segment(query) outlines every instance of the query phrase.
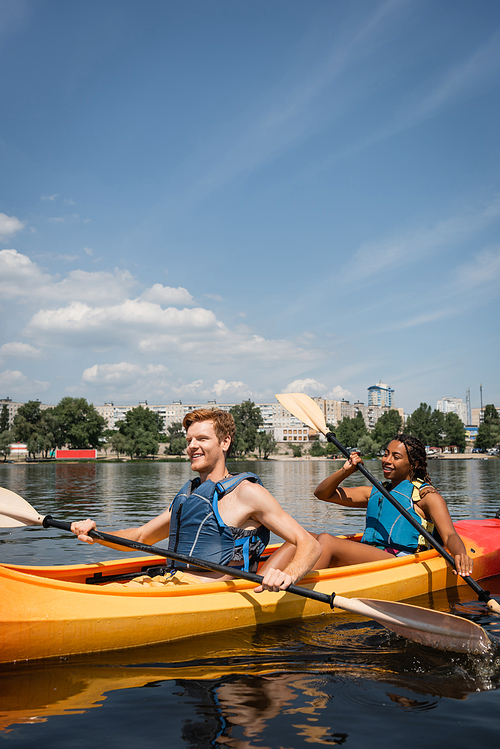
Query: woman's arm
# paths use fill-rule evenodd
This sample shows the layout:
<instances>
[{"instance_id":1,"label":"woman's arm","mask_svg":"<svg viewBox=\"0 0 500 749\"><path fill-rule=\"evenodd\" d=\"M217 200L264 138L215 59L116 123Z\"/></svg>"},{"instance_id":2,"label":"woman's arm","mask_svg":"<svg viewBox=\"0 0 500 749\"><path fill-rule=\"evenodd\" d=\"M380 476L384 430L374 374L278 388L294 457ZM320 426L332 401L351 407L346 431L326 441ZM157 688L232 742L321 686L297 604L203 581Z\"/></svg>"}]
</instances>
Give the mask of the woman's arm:
<instances>
[{"instance_id":1,"label":"woman's arm","mask_svg":"<svg viewBox=\"0 0 500 749\"><path fill-rule=\"evenodd\" d=\"M456 567L456 573L462 576L472 574L473 566L473 561L467 554L463 541L457 533L452 522L445 500L436 490L428 490L417 504L434 523L443 541L443 544L454 558Z\"/></svg>"},{"instance_id":2,"label":"woman's arm","mask_svg":"<svg viewBox=\"0 0 500 749\"><path fill-rule=\"evenodd\" d=\"M371 487L357 487L339 488L340 484L349 476L353 474L357 469L358 464L362 462L360 454L353 452L341 468L322 481L317 487L314 493L318 499L348 507L366 507L371 491Z\"/></svg>"}]
</instances>

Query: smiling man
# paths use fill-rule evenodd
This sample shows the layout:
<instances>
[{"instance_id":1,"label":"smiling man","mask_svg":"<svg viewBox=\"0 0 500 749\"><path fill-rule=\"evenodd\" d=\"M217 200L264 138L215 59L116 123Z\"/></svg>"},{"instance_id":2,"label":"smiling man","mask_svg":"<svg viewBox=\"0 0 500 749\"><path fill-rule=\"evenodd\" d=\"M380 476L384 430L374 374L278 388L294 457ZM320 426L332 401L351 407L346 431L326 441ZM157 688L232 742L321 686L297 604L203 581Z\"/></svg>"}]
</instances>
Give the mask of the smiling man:
<instances>
[{"instance_id":1,"label":"smiling man","mask_svg":"<svg viewBox=\"0 0 500 749\"><path fill-rule=\"evenodd\" d=\"M168 510L142 526L115 532L121 537L149 545L169 537L169 549L205 560L252 571L257 569L260 557L268 542L271 531L291 544L294 552L289 562L280 570L267 561L259 571L265 578L257 590L282 590L298 580L313 568L321 553L319 543L290 516L264 487L258 477L251 473L230 474L225 464L235 438L235 424L231 415L219 409L199 409L186 414L183 423L187 437L187 452L192 468L200 476L188 481L175 497ZM95 542L87 533L96 527L95 522L90 519L72 524L72 530L80 539L89 543ZM189 573L199 580L228 579L233 577L189 567Z\"/></svg>"}]
</instances>

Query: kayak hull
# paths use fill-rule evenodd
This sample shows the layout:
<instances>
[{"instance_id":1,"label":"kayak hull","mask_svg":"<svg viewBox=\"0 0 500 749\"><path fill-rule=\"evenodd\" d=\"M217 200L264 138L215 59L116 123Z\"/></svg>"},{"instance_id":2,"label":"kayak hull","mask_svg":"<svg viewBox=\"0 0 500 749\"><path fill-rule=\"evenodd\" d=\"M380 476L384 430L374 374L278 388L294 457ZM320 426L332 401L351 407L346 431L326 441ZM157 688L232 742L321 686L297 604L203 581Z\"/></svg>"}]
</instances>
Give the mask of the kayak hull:
<instances>
[{"instance_id":1,"label":"kayak hull","mask_svg":"<svg viewBox=\"0 0 500 749\"><path fill-rule=\"evenodd\" d=\"M144 565L165 563L164 557L146 557L142 556L88 565L41 567L10 565L0 566L0 663L137 647L238 628L333 613L326 604L287 593L253 593L254 584L243 580L182 585L126 585L120 584L90 585L84 582L98 572L105 576L140 572ZM334 593L348 597L363 597L400 601L437 591L466 585L433 549L419 554L346 567L314 571L300 582L301 586L328 594ZM475 563L474 578L478 580L500 574L500 520L463 520L455 525Z\"/></svg>"}]
</instances>

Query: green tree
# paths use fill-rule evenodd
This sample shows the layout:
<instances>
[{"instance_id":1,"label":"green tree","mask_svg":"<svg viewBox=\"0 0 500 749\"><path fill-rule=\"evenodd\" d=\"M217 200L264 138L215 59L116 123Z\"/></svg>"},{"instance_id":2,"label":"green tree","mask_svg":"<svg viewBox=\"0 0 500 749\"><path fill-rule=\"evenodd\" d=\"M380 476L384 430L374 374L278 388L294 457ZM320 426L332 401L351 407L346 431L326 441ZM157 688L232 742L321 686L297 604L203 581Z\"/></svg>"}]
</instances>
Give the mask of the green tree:
<instances>
[{"instance_id":1,"label":"green tree","mask_svg":"<svg viewBox=\"0 0 500 749\"><path fill-rule=\"evenodd\" d=\"M326 451L322 445L319 441L319 438L318 440L314 440L309 451L309 454L314 457L320 457L324 456Z\"/></svg>"},{"instance_id":2,"label":"green tree","mask_svg":"<svg viewBox=\"0 0 500 749\"><path fill-rule=\"evenodd\" d=\"M57 417L60 429L58 441L75 449L96 448L100 447L106 426L106 421L97 411L92 404L88 403L85 398L64 397L53 410L53 414Z\"/></svg>"},{"instance_id":3,"label":"green tree","mask_svg":"<svg viewBox=\"0 0 500 749\"><path fill-rule=\"evenodd\" d=\"M112 449L116 454L118 458L122 454L124 455L128 453L128 440L123 434L116 430L109 439Z\"/></svg>"},{"instance_id":4,"label":"green tree","mask_svg":"<svg viewBox=\"0 0 500 749\"><path fill-rule=\"evenodd\" d=\"M457 414L450 412L445 414L444 423L444 433L443 440L445 444L449 446L454 445L458 447L460 452L465 452L466 440L465 431L463 423Z\"/></svg>"},{"instance_id":5,"label":"green tree","mask_svg":"<svg viewBox=\"0 0 500 749\"><path fill-rule=\"evenodd\" d=\"M496 446L500 441L500 418L497 410L493 403L485 406L483 418L483 423L479 426L477 436L475 442L475 447L481 449L488 449Z\"/></svg>"},{"instance_id":6,"label":"green tree","mask_svg":"<svg viewBox=\"0 0 500 749\"><path fill-rule=\"evenodd\" d=\"M257 436L259 428L263 425L263 420L261 410L253 402L248 400L232 407L230 411L234 419L236 427L236 433L233 448L233 453L237 456L247 455L255 449L257 442Z\"/></svg>"},{"instance_id":7,"label":"green tree","mask_svg":"<svg viewBox=\"0 0 500 749\"><path fill-rule=\"evenodd\" d=\"M291 446L293 457L302 457L302 444L292 444Z\"/></svg>"},{"instance_id":8,"label":"green tree","mask_svg":"<svg viewBox=\"0 0 500 749\"><path fill-rule=\"evenodd\" d=\"M363 417L360 411L358 411L355 417L345 417L339 424L336 431L337 438L345 447L357 447L360 438L368 433Z\"/></svg>"},{"instance_id":9,"label":"green tree","mask_svg":"<svg viewBox=\"0 0 500 749\"><path fill-rule=\"evenodd\" d=\"M381 448L381 443L375 440L371 435L367 433L359 438L357 445L362 455L377 455Z\"/></svg>"},{"instance_id":10,"label":"green tree","mask_svg":"<svg viewBox=\"0 0 500 749\"><path fill-rule=\"evenodd\" d=\"M412 413L408 420L406 427L406 431L421 440L425 446L442 446L444 443L443 439L444 429L444 414L436 410L433 413L430 406L425 403L421 403L419 407Z\"/></svg>"},{"instance_id":11,"label":"green tree","mask_svg":"<svg viewBox=\"0 0 500 749\"><path fill-rule=\"evenodd\" d=\"M54 408L49 408L42 411L42 416L37 435L46 458L49 451L63 447L65 443L65 437L59 416Z\"/></svg>"},{"instance_id":12,"label":"green tree","mask_svg":"<svg viewBox=\"0 0 500 749\"><path fill-rule=\"evenodd\" d=\"M277 451L278 446L276 441L272 435L264 431L260 431L257 435L256 440L256 444L258 452L259 458L268 459L270 455Z\"/></svg>"},{"instance_id":13,"label":"green tree","mask_svg":"<svg viewBox=\"0 0 500 749\"><path fill-rule=\"evenodd\" d=\"M42 415L41 405L39 401L29 401L20 406L13 422L13 428L14 440L27 443L31 436L39 431Z\"/></svg>"},{"instance_id":14,"label":"green tree","mask_svg":"<svg viewBox=\"0 0 500 749\"><path fill-rule=\"evenodd\" d=\"M128 411L125 416L125 420L120 422L119 427L119 431L127 440L127 453L132 457L145 457L148 455L156 455L158 452L158 441L159 433L163 427L163 421L160 415L147 408L139 406Z\"/></svg>"},{"instance_id":15,"label":"green tree","mask_svg":"<svg viewBox=\"0 0 500 749\"><path fill-rule=\"evenodd\" d=\"M1 411L0 418L0 434L9 430L9 412L8 408L6 404L4 404Z\"/></svg>"},{"instance_id":16,"label":"green tree","mask_svg":"<svg viewBox=\"0 0 500 749\"><path fill-rule=\"evenodd\" d=\"M391 409L381 416L376 423L372 435L374 441L379 443L381 447L385 447L391 440L396 435L401 432L402 426L402 419L398 411Z\"/></svg>"},{"instance_id":17,"label":"green tree","mask_svg":"<svg viewBox=\"0 0 500 749\"><path fill-rule=\"evenodd\" d=\"M10 448L10 444L12 441L12 434L10 430L5 430L0 433L0 455L3 455L4 461L2 462L6 462L11 450Z\"/></svg>"},{"instance_id":18,"label":"green tree","mask_svg":"<svg viewBox=\"0 0 500 749\"><path fill-rule=\"evenodd\" d=\"M167 429L167 433L166 442L168 446L168 450L169 454L179 456L183 454L187 446L187 442L181 421L180 422L173 422Z\"/></svg>"}]
</instances>

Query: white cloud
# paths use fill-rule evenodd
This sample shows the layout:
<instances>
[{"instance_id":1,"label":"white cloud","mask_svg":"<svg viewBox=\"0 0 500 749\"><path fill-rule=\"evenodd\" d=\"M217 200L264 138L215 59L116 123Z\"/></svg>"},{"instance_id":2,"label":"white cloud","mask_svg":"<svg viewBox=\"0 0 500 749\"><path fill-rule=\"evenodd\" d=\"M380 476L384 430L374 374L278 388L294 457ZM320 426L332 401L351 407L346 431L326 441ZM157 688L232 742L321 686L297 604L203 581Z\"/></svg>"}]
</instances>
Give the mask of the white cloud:
<instances>
[{"instance_id":1,"label":"white cloud","mask_svg":"<svg viewBox=\"0 0 500 749\"><path fill-rule=\"evenodd\" d=\"M37 265L30 260L27 256L17 252L14 248L0 251L0 295L4 298L10 299L21 298L21 299L32 298L33 293L42 285L51 283L51 276L42 272Z\"/></svg>"},{"instance_id":2,"label":"white cloud","mask_svg":"<svg viewBox=\"0 0 500 749\"><path fill-rule=\"evenodd\" d=\"M53 201L58 197L58 194L54 194L52 195L41 195L40 199L46 201L44 200Z\"/></svg>"},{"instance_id":3,"label":"white cloud","mask_svg":"<svg viewBox=\"0 0 500 749\"><path fill-rule=\"evenodd\" d=\"M141 297L143 300L159 304L163 306L169 306L173 305L177 306L184 305L190 305L194 303L192 295L183 287L174 288L170 287L166 287L158 283L157 283L143 293Z\"/></svg>"},{"instance_id":4,"label":"white cloud","mask_svg":"<svg viewBox=\"0 0 500 749\"><path fill-rule=\"evenodd\" d=\"M251 397L252 392L249 386L241 381L235 381L227 382L222 379L218 379L213 386L213 389L218 399L224 397L231 396L231 399L236 400Z\"/></svg>"},{"instance_id":5,"label":"white cloud","mask_svg":"<svg viewBox=\"0 0 500 749\"><path fill-rule=\"evenodd\" d=\"M312 378L307 378L303 379L297 379L291 382L283 391L285 393L301 392L313 396L320 396L324 394L327 389L325 385Z\"/></svg>"},{"instance_id":6,"label":"white cloud","mask_svg":"<svg viewBox=\"0 0 500 749\"><path fill-rule=\"evenodd\" d=\"M25 223L19 220L17 217L13 216L10 217L3 213L0 213L0 240L5 240L11 237L24 228Z\"/></svg>"},{"instance_id":7,"label":"white cloud","mask_svg":"<svg viewBox=\"0 0 500 749\"><path fill-rule=\"evenodd\" d=\"M91 272L80 270L70 271L64 279L58 280L53 276L42 271L39 266L27 256L12 249L0 250L0 295L4 298L37 303L44 302L54 303L72 300L85 300L89 302L99 302L116 300L127 297L130 290L137 282L129 271L116 269L112 272L103 271Z\"/></svg>"},{"instance_id":8,"label":"white cloud","mask_svg":"<svg viewBox=\"0 0 500 749\"><path fill-rule=\"evenodd\" d=\"M328 399L336 400L349 399L353 397L351 392L339 385L335 386L329 390L327 386L320 382L312 378L306 378L304 379L297 379L291 382L283 391L285 393L296 393L294 392L304 393L311 396L319 396Z\"/></svg>"},{"instance_id":9,"label":"white cloud","mask_svg":"<svg viewBox=\"0 0 500 749\"><path fill-rule=\"evenodd\" d=\"M172 391L176 397L183 398L189 397L193 399L216 399L221 402L226 402L239 401L245 398L252 397L253 393L249 386L241 381L235 381L227 382L222 379L217 380L212 386L205 385L203 379L199 379L190 383L182 384L172 385Z\"/></svg>"},{"instance_id":10,"label":"white cloud","mask_svg":"<svg viewBox=\"0 0 500 749\"><path fill-rule=\"evenodd\" d=\"M28 359L31 358L38 358L41 354L40 350L28 344L20 342L10 342L3 344L0 348L0 356L9 356Z\"/></svg>"},{"instance_id":11,"label":"white cloud","mask_svg":"<svg viewBox=\"0 0 500 749\"><path fill-rule=\"evenodd\" d=\"M92 249L88 247L84 247L84 252L89 256L93 256L93 251Z\"/></svg>"},{"instance_id":12,"label":"white cloud","mask_svg":"<svg viewBox=\"0 0 500 749\"><path fill-rule=\"evenodd\" d=\"M256 360L265 365L284 360L305 360L320 357L322 352L309 351L286 340L268 340L252 333L245 327L229 330L212 311L201 307L179 309L172 307L163 308L159 305L139 299L129 300L107 306L94 306L78 301L56 309L42 309L33 316L25 332L53 345L85 345L94 347L127 346L147 355L181 354L185 357L197 360L212 356L216 348L219 359L230 360L243 358Z\"/></svg>"},{"instance_id":13,"label":"white cloud","mask_svg":"<svg viewBox=\"0 0 500 749\"><path fill-rule=\"evenodd\" d=\"M26 398L35 397L41 392L45 392L49 387L50 383L31 379L18 370L5 370L0 373L0 390L4 393L9 393L10 396L15 395L22 396Z\"/></svg>"},{"instance_id":14,"label":"white cloud","mask_svg":"<svg viewBox=\"0 0 500 749\"><path fill-rule=\"evenodd\" d=\"M354 397L352 393L347 389L339 385L335 386L329 391L324 395L325 398L335 400L343 400L341 399L349 400Z\"/></svg>"},{"instance_id":15,"label":"white cloud","mask_svg":"<svg viewBox=\"0 0 500 749\"><path fill-rule=\"evenodd\" d=\"M180 336L176 333L151 336L139 340L139 350L144 353L176 353L192 360L199 360L212 356L215 349L219 360L230 361L252 360L261 364L270 366L279 362L294 360L313 360L325 355L320 351L307 350L296 345L292 341L267 339L258 335L252 334L245 329L230 330L213 316L214 324L200 335L201 331L195 331L197 335L190 335L186 330Z\"/></svg>"},{"instance_id":16,"label":"white cloud","mask_svg":"<svg viewBox=\"0 0 500 749\"><path fill-rule=\"evenodd\" d=\"M144 367L126 362L121 362L116 364L108 364L94 365L84 370L82 377L84 383L99 387L104 387L113 386L121 388L136 383L139 379L142 384L147 383L148 390L151 385L151 379L158 380L158 378L164 379L169 376L169 371L165 366L150 364Z\"/></svg>"}]
</instances>

